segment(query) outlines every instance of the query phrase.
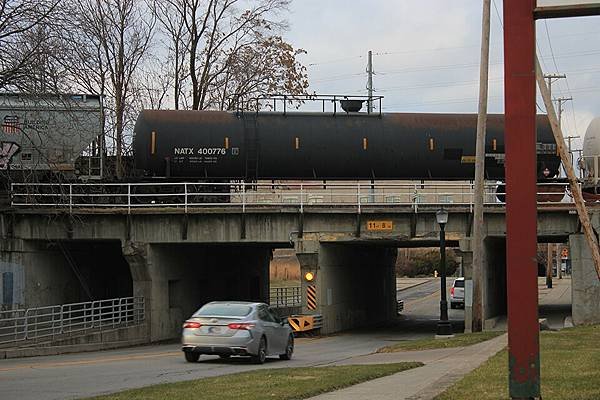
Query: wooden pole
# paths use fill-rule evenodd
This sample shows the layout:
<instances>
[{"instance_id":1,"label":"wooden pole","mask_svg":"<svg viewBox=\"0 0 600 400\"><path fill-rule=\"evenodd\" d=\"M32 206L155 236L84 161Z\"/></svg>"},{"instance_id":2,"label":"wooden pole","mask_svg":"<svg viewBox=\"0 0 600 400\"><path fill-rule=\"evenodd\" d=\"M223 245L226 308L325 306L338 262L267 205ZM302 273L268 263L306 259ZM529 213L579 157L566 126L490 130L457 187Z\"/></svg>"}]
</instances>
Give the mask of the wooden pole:
<instances>
[{"instance_id":1,"label":"wooden pole","mask_svg":"<svg viewBox=\"0 0 600 400\"><path fill-rule=\"evenodd\" d=\"M566 173L577 211L584 233L586 240L591 252L598 278L600 281L600 251L593 230L589 216L587 212L579 184L567 150L565 145L563 136L550 94L549 90L545 82L539 62L536 56L536 78L547 112L554 136L559 154Z\"/></svg>"},{"instance_id":2,"label":"wooden pole","mask_svg":"<svg viewBox=\"0 0 600 400\"><path fill-rule=\"evenodd\" d=\"M490 16L491 0L483 0L482 34L481 43L480 78L479 99L476 142L476 155L474 189L474 216L472 245L473 251L473 263L472 276L473 282L472 327L472 332L481 332L483 328L483 313L482 290L484 250L483 224L484 210L484 180L485 158L485 145L487 114L489 62L490 28Z\"/></svg>"}]
</instances>

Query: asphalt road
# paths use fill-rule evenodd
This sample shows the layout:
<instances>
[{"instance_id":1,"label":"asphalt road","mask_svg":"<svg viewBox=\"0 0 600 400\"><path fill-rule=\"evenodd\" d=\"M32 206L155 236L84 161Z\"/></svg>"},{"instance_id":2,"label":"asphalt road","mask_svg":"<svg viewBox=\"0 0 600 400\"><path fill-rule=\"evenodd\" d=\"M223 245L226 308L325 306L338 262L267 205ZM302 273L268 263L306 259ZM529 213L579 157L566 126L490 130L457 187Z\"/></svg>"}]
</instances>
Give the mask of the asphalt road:
<instances>
[{"instance_id":1,"label":"asphalt road","mask_svg":"<svg viewBox=\"0 0 600 400\"><path fill-rule=\"evenodd\" d=\"M402 291L398 291L397 296L398 299L404 300L404 310L397 324L397 328L404 332L411 332L414 338L421 337L434 337L440 316L440 279L432 279L431 281ZM448 309L448 315L454 332L464 332L464 310L460 309L456 310L452 309ZM447 292L449 292L453 279L447 279Z\"/></svg>"},{"instance_id":2,"label":"asphalt road","mask_svg":"<svg viewBox=\"0 0 600 400\"><path fill-rule=\"evenodd\" d=\"M80 398L161 383L181 381L246 371L251 369L315 366L346 362L355 357L371 353L381 347L397 341L433 336L439 310L439 280L401 291L398 296L405 300L405 312L398 322L389 326L355 331L318 339L297 338L295 355L291 361L270 360L262 366L252 365L245 359L222 360L217 357L203 356L199 363L186 363L177 344L158 345L99 352L20 359L0 360L0 399L40 400ZM451 310L450 316L457 329L461 329L462 310Z\"/></svg>"}]
</instances>

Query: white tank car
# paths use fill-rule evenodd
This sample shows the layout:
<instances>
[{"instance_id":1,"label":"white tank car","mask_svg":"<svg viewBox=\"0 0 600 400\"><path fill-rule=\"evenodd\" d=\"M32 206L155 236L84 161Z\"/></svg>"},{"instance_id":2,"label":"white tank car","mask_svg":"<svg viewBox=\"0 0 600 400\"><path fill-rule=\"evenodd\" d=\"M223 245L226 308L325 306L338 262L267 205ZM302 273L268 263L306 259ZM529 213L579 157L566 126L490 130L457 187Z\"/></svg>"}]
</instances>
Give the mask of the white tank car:
<instances>
[{"instance_id":1,"label":"white tank car","mask_svg":"<svg viewBox=\"0 0 600 400\"><path fill-rule=\"evenodd\" d=\"M600 116L591 121L585 133L583 144L583 156L586 180L597 180L600 176L600 170L596 171L600 168Z\"/></svg>"}]
</instances>

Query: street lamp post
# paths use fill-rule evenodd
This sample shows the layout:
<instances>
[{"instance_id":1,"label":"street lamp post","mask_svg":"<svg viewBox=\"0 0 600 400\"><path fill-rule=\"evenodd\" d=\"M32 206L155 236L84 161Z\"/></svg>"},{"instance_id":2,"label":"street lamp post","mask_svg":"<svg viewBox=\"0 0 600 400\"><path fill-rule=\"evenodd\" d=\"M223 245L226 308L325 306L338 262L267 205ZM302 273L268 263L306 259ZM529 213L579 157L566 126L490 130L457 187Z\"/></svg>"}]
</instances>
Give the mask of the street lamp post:
<instances>
[{"instance_id":1,"label":"street lamp post","mask_svg":"<svg viewBox=\"0 0 600 400\"><path fill-rule=\"evenodd\" d=\"M442 208L436 212L436 219L440 227L440 266L441 276L440 287L441 291L440 310L440 319L437 325L436 336L453 336L452 327L448 319L448 309L446 291L446 268L445 245L445 226L448 220L448 212Z\"/></svg>"}]
</instances>

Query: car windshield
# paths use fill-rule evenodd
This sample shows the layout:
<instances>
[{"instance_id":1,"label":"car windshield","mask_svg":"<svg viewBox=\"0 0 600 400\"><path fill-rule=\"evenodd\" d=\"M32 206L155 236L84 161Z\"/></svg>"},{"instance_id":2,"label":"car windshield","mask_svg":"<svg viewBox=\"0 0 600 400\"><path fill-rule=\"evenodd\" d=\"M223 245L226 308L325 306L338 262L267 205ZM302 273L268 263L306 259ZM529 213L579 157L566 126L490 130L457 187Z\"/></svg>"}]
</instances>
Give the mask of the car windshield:
<instances>
[{"instance_id":1,"label":"car windshield","mask_svg":"<svg viewBox=\"0 0 600 400\"><path fill-rule=\"evenodd\" d=\"M456 280L454 283L454 287L464 287L464 280Z\"/></svg>"},{"instance_id":2,"label":"car windshield","mask_svg":"<svg viewBox=\"0 0 600 400\"><path fill-rule=\"evenodd\" d=\"M246 305L236 304L221 303L219 304L207 304L200 308L194 315L195 317L200 316L223 316L240 317L247 316L251 311L251 307Z\"/></svg>"}]
</instances>

